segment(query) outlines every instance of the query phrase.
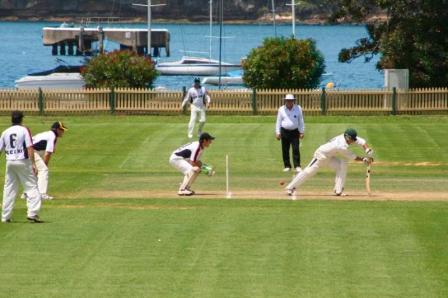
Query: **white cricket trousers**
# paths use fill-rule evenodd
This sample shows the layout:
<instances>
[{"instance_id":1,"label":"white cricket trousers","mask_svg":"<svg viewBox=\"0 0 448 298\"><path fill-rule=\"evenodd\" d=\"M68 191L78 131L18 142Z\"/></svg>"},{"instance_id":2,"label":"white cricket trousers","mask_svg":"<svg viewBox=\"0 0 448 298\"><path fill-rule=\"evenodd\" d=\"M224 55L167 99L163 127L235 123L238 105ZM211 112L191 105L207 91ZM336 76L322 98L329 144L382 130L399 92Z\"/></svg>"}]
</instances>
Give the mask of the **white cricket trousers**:
<instances>
[{"instance_id":1,"label":"white cricket trousers","mask_svg":"<svg viewBox=\"0 0 448 298\"><path fill-rule=\"evenodd\" d=\"M201 133L206 121L206 108L205 106L201 108L198 107L191 103L190 108L191 112L190 121L188 125L188 137L192 139L193 135L194 127L199 113L199 120L198 135L199 137Z\"/></svg>"},{"instance_id":2,"label":"white cricket trousers","mask_svg":"<svg viewBox=\"0 0 448 298\"><path fill-rule=\"evenodd\" d=\"M286 187L286 189L292 189L301 185L309 178L316 174L320 167L325 166L335 169L336 173L334 191L339 194L343 191L345 184L347 174L348 162L347 160L334 157L327 158L323 159L318 159L315 156L308 166L302 171L297 174L293 179Z\"/></svg>"},{"instance_id":3,"label":"white cricket trousers","mask_svg":"<svg viewBox=\"0 0 448 298\"><path fill-rule=\"evenodd\" d=\"M27 195L27 216L32 217L37 215L41 207L41 197L38 189L36 177L33 172L31 162L28 158L24 160L10 161L6 162L5 184L4 186L2 210L2 222L4 222L11 218L18 192L19 182L24 189L24 191Z\"/></svg>"},{"instance_id":4,"label":"white cricket trousers","mask_svg":"<svg viewBox=\"0 0 448 298\"><path fill-rule=\"evenodd\" d=\"M193 183L196 179L199 173L200 172L198 167L193 166L183 158L178 156L174 154L173 153L170 157L169 161L172 166L181 172L184 176L183 182L180 184L179 191L190 188Z\"/></svg>"},{"instance_id":5,"label":"white cricket trousers","mask_svg":"<svg viewBox=\"0 0 448 298\"><path fill-rule=\"evenodd\" d=\"M38 173L37 180L39 192L42 194L47 194L48 189L49 175L49 171L48 167L45 163L42 156L43 155L45 154L45 151L38 151L40 152L35 151L34 154L36 166Z\"/></svg>"}]
</instances>

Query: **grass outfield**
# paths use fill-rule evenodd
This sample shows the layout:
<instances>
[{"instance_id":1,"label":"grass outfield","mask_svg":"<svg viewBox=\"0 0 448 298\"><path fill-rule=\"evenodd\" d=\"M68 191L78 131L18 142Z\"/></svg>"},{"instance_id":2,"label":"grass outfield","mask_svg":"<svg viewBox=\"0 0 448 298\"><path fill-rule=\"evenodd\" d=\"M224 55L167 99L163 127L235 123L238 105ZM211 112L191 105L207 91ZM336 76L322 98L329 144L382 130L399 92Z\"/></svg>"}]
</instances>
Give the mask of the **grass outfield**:
<instances>
[{"instance_id":1,"label":"grass outfield","mask_svg":"<svg viewBox=\"0 0 448 298\"><path fill-rule=\"evenodd\" d=\"M407 193L406 198L428 199L432 202L364 201L330 201L334 173L324 169L303 186L304 200L225 200L225 154L230 155L231 189L237 199L239 193L253 193L254 198L286 198L279 184L280 180L289 180L291 175L282 172L280 143L274 139L274 117L210 117L205 129L217 137L202 159L218 168L216 177L199 177L194 189L202 195L191 199L178 199L175 192L182 177L167 164L170 153L186 141L186 117L114 116L62 117L69 130L60 141L51 162L50 194L58 198L44 203L41 215L48 223L35 225L25 223L25 203L18 199L12 224L0 224L0 297L276 297L327 296L376 297L390 296L413 297L448 297L448 234L448 203L445 199L448 192L448 117L306 117L306 136L301 149L303 166L307 163L318 146L349 127L356 128L375 150L376 161L373 167L372 191L385 201ZM364 194L364 166L352 163L349 168L346 190L348 194ZM35 133L48 129L55 117L27 117L24 122ZM10 117L0 117L0 127L8 127ZM0 173L3 179L5 157L1 157Z\"/></svg>"}]
</instances>

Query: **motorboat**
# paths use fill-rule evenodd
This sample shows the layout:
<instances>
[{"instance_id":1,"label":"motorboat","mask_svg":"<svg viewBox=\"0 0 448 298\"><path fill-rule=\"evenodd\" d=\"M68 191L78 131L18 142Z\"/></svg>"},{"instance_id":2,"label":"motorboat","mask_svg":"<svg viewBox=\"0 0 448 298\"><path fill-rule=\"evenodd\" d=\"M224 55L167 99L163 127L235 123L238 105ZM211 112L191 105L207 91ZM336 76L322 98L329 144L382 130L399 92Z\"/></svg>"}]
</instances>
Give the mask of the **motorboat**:
<instances>
[{"instance_id":1,"label":"motorboat","mask_svg":"<svg viewBox=\"0 0 448 298\"><path fill-rule=\"evenodd\" d=\"M81 66L59 66L55 68L47 71L32 73L19 79L15 81L15 87L18 89L34 89L38 88L47 89L79 89L84 87L85 83L83 78L80 73Z\"/></svg>"},{"instance_id":2,"label":"motorboat","mask_svg":"<svg viewBox=\"0 0 448 298\"><path fill-rule=\"evenodd\" d=\"M216 60L207 58L197 57L183 56L181 60L177 61L170 62L156 63L156 69L163 75L186 75L209 76L214 76L219 74L220 70L220 64L219 60ZM226 73L230 71L240 69L242 65L238 64L233 64L225 62L221 62L221 73Z\"/></svg>"},{"instance_id":3,"label":"motorboat","mask_svg":"<svg viewBox=\"0 0 448 298\"><path fill-rule=\"evenodd\" d=\"M242 74L242 70L234 70L236 71L231 71L220 77L218 76L211 76L203 78L202 83L201 81L202 84L215 85L227 86L231 85L233 86L235 85L240 86L244 84L242 77L243 73Z\"/></svg>"},{"instance_id":4,"label":"motorboat","mask_svg":"<svg viewBox=\"0 0 448 298\"><path fill-rule=\"evenodd\" d=\"M228 85L243 85L243 81L241 76L237 77L223 76L221 78L221 85L227 86ZM215 85L219 85L219 77L217 76L213 76L209 77L205 77L202 81L202 84Z\"/></svg>"}]
</instances>

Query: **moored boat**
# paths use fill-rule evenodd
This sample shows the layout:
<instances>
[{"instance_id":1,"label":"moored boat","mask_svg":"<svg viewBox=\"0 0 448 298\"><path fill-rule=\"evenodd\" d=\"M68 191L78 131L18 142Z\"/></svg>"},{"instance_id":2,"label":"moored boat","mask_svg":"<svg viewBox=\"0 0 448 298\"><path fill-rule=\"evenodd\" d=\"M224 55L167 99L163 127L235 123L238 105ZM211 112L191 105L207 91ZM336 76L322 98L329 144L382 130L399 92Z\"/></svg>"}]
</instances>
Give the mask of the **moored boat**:
<instances>
[{"instance_id":1,"label":"moored boat","mask_svg":"<svg viewBox=\"0 0 448 298\"><path fill-rule=\"evenodd\" d=\"M220 65L219 60L198 57L194 57L184 56L181 60L172 62L165 62L156 64L156 69L163 75L188 75L207 76L211 76L218 75L220 70ZM240 64L233 64L225 62L221 62L221 73L225 73L234 70L242 68Z\"/></svg>"}]
</instances>

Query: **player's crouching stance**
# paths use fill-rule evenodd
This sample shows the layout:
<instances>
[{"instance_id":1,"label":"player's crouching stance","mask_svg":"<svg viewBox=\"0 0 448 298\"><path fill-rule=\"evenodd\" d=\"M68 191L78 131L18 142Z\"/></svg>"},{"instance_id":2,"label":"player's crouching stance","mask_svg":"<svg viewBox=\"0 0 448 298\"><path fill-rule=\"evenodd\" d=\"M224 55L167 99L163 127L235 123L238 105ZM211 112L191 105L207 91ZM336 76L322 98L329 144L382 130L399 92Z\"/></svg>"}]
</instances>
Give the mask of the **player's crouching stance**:
<instances>
[{"instance_id":1,"label":"player's crouching stance","mask_svg":"<svg viewBox=\"0 0 448 298\"><path fill-rule=\"evenodd\" d=\"M181 172L184 176L183 180L178 191L178 195L183 196L192 196L195 192L191 190L191 186L201 171L202 161L201 163L200 158L203 152L212 142L216 138L205 132L200 135L199 140L191 143L186 144L180 147L173 152L170 157L169 161L172 166Z\"/></svg>"},{"instance_id":2,"label":"player's crouching stance","mask_svg":"<svg viewBox=\"0 0 448 298\"><path fill-rule=\"evenodd\" d=\"M342 134L335 137L325 144L320 146L314 153L314 157L305 169L294 177L292 181L285 188L289 196L294 195L296 187L298 187L303 184L306 180L316 174L320 167L325 166L335 169L336 173L334 191L336 196L346 196L343 192L347 174L348 160L363 161L366 165L372 162L373 151L364 139L357 136L356 130L349 128ZM362 147L367 155L367 157L360 157L348 149L351 144L355 144Z\"/></svg>"}]
</instances>

